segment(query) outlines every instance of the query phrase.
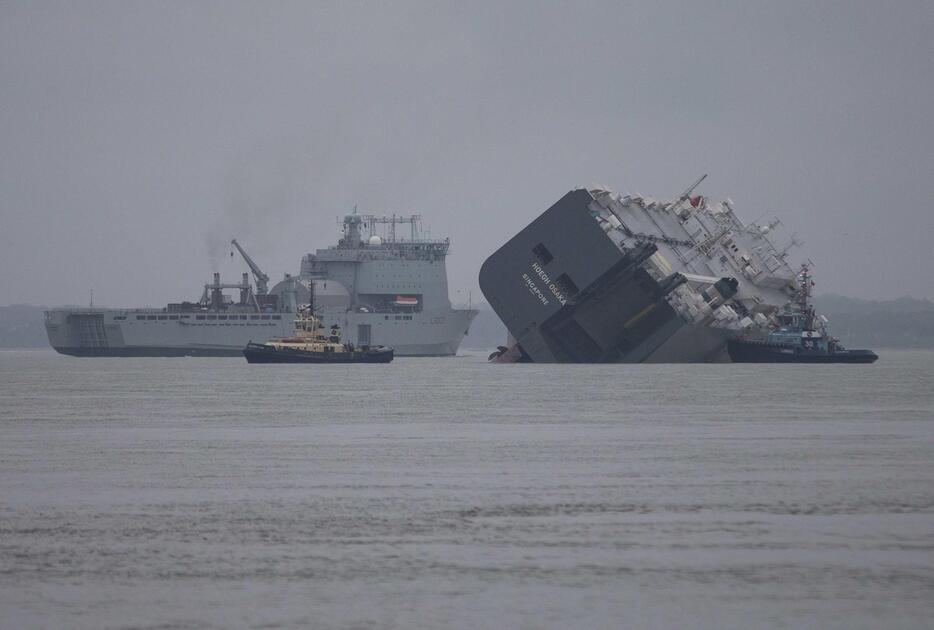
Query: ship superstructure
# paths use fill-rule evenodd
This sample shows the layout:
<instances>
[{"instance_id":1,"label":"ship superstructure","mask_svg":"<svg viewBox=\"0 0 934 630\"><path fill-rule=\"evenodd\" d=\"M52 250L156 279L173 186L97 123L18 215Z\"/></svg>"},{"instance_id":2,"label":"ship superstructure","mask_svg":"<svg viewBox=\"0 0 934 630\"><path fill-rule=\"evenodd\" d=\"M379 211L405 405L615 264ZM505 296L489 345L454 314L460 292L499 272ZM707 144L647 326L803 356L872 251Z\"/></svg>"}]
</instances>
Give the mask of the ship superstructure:
<instances>
[{"instance_id":1,"label":"ship superstructure","mask_svg":"<svg viewBox=\"0 0 934 630\"><path fill-rule=\"evenodd\" d=\"M344 331L344 339L359 346L380 345L393 347L397 356L441 356L454 354L478 311L470 308L453 308L449 299L445 261L450 247L450 239L435 240L421 237L421 215L379 216L352 213L343 217L343 234L338 244L306 255L302 258L297 297L300 303L308 300L310 282L314 284L316 312L327 326L337 322ZM286 281L273 288L274 294L287 287Z\"/></svg>"},{"instance_id":2,"label":"ship superstructure","mask_svg":"<svg viewBox=\"0 0 934 630\"><path fill-rule=\"evenodd\" d=\"M705 175L675 200L666 202L637 195L621 195L604 189L579 189L569 192L486 260L479 275L481 290L507 327L514 344L501 355L502 360L545 362L688 362L729 361L725 342L746 329L766 326L771 315L794 295L796 274L786 261L789 247L778 249L769 237L778 222L745 225L737 218L730 200L714 203L692 193Z\"/></svg>"},{"instance_id":3,"label":"ship superstructure","mask_svg":"<svg viewBox=\"0 0 934 630\"><path fill-rule=\"evenodd\" d=\"M52 347L61 353L77 356L240 356L245 344L289 335L298 306L309 301L310 285L314 283L318 315L326 326L341 325L346 341L361 346L383 345L394 348L396 356L422 355L435 356L454 355L476 312L473 308L453 309L448 296L445 259L451 242L447 239L436 241L419 238L420 217L378 217L353 213L343 217L343 236L337 245L303 256L299 275L289 275L268 291L269 278L235 240L231 243L240 253L254 275L255 290L246 273L239 283L223 284L218 273L205 285L199 301L168 304L165 308L118 309L54 309L46 312L46 327ZM397 238L397 226L408 225L411 238ZM377 235L377 226L383 228L384 236ZM234 297L224 292L234 290Z\"/></svg>"}]
</instances>

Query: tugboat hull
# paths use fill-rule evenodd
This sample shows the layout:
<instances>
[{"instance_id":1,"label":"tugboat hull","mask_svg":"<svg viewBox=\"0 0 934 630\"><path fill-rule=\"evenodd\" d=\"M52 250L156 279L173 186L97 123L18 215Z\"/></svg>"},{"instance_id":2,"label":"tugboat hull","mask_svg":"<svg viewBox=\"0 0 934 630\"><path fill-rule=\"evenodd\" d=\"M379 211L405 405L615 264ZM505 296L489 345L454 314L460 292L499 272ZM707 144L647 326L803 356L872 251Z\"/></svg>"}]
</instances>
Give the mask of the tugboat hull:
<instances>
[{"instance_id":1,"label":"tugboat hull","mask_svg":"<svg viewBox=\"0 0 934 630\"><path fill-rule=\"evenodd\" d=\"M264 344L249 343L242 351L244 356L249 363L311 363L315 364L352 363L390 363L394 357L394 352L392 348L362 348L347 352L317 352L290 348L276 347Z\"/></svg>"},{"instance_id":2,"label":"tugboat hull","mask_svg":"<svg viewBox=\"0 0 934 630\"><path fill-rule=\"evenodd\" d=\"M868 364L875 362L879 356L871 350L858 349L854 350L838 350L831 352L809 351L789 345L745 340L733 340L728 343L728 352L732 361L736 363L836 363Z\"/></svg>"}]
</instances>

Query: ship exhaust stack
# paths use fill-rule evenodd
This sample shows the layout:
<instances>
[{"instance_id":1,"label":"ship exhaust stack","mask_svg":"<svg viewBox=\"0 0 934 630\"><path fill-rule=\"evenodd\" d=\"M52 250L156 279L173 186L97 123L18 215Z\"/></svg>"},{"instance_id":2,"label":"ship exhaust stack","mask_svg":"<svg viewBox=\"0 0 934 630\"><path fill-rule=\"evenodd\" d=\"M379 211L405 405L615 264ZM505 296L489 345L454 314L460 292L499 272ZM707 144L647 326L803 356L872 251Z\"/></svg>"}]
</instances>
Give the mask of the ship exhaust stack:
<instances>
[{"instance_id":1,"label":"ship exhaust stack","mask_svg":"<svg viewBox=\"0 0 934 630\"><path fill-rule=\"evenodd\" d=\"M211 288L211 308L215 310L220 310L223 305L223 295L220 280L220 273L216 272L213 275L213 284Z\"/></svg>"},{"instance_id":2,"label":"ship exhaust stack","mask_svg":"<svg viewBox=\"0 0 934 630\"><path fill-rule=\"evenodd\" d=\"M251 294L249 282L249 278L247 273L242 273L242 286L240 290L240 305L248 305L251 300Z\"/></svg>"},{"instance_id":3,"label":"ship exhaust stack","mask_svg":"<svg viewBox=\"0 0 934 630\"><path fill-rule=\"evenodd\" d=\"M288 312L292 313L298 311L297 288L297 279L293 276L289 274L286 274L285 281L285 287L283 292L284 300L284 309Z\"/></svg>"}]
</instances>

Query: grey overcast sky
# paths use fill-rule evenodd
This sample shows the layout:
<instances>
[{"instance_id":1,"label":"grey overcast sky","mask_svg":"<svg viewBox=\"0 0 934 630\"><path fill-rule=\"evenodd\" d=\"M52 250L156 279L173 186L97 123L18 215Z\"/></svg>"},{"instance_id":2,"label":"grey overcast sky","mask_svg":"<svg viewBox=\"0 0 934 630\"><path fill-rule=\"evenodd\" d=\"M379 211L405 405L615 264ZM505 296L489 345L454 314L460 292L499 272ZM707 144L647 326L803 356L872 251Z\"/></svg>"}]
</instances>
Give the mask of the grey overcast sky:
<instances>
[{"instance_id":1,"label":"grey overcast sky","mask_svg":"<svg viewBox=\"0 0 934 630\"><path fill-rule=\"evenodd\" d=\"M297 270L301 254L337 241L336 217L354 208L379 214L420 212L434 235L453 238L449 270L452 298L479 297L475 275L486 256L571 188L593 184L660 197L675 196L702 172L711 174L700 190L713 198L731 197L744 220L782 218L786 238L795 230L806 243L800 251L816 263L818 290L862 297L934 296L934 2L811 2L331 2L0 2L0 303L85 304L91 288L98 304L120 306L156 305L198 297L212 270L211 246L237 237L273 279ZM219 269L230 281L246 267L226 254Z\"/></svg>"}]
</instances>

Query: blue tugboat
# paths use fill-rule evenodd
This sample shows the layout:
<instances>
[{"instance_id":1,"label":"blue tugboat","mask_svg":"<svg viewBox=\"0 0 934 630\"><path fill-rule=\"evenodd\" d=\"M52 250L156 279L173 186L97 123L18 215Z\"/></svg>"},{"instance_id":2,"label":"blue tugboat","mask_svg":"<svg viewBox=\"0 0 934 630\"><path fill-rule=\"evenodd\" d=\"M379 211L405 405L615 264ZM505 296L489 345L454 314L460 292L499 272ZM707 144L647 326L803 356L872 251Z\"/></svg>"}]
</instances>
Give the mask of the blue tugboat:
<instances>
[{"instance_id":1,"label":"blue tugboat","mask_svg":"<svg viewBox=\"0 0 934 630\"><path fill-rule=\"evenodd\" d=\"M879 358L874 351L863 349L846 349L837 338L829 336L825 325L826 319L816 314L810 302L811 289L813 284L808 266L803 264L799 277L799 288L795 296L776 317L775 328L769 332L765 339L737 338L728 342L728 353L733 362L742 363L873 363Z\"/></svg>"}]
</instances>

